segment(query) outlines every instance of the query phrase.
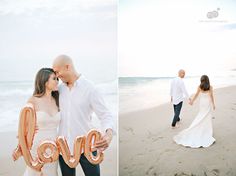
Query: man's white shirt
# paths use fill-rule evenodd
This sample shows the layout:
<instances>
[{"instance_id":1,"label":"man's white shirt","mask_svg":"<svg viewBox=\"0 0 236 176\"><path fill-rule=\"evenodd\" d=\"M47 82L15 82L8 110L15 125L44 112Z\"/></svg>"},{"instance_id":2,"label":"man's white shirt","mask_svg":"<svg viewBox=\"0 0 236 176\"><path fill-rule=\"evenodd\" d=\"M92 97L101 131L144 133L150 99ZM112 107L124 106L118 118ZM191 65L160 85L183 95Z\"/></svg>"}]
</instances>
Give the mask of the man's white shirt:
<instances>
[{"instance_id":1,"label":"man's white shirt","mask_svg":"<svg viewBox=\"0 0 236 176\"><path fill-rule=\"evenodd\" d=\"M172 102L175 106L176 105L183 101L185 97L186 98L189 98L189 95L186 89L184 82L181 77L177 77L172 80L171 85L170 94L172 98Z\"/></svg>"},{"instance_id":2,"label":"man's white shirt","mask_svg":"<svg viewBox=\"0 0 236 176\"><path fill-rule=\"evenodd\" d=\"M59 135L64 136L67 140L69 147L70 151L73 151L73 145L74 141L77 136L83 136L87 134L90 130L94 128L92 121L92 113L94 112L101 121L102 131L110 128L114 130L113 122L113 118L111 113L106 106L104 100L102 96L92 83L86 79L81 75L80 78L76 81L71 89L63 82L59 87L59 101L60 107L61 119L59 127Z\"/></svg>"}]
</instances>

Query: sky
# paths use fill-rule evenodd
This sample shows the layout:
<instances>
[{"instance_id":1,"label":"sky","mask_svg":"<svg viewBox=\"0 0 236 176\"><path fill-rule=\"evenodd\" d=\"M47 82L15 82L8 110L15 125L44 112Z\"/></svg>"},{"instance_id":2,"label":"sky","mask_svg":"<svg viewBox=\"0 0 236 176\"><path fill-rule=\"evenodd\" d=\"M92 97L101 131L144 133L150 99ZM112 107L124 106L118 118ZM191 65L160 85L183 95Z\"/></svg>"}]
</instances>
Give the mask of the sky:
<instances>
[{"instance_id":1,"label":"sky","mask_svg":"<svg viewBox=\"0 0 236 176\"><path fill-rule=\"evenodd\" d=\"M200 1L188 0L173 1L151 0L147 1L143 0L120 0L118 14L118 53L119 59L118 64L119 76L174 76L179 69L185 69L187 74L191 76L212 73L223 72L236 68L236 1L224 0L226 1L214 0L198 0Z\"/></svg>"},{"instance_id":2,"label":"sky","mask_svg":"<svg viewBox=\"0 0 236 176\"><path fill-rule=\"evenodd\" d=\"M43 67L51 67L54 58L61 54L69 55L73 60L76 66L78 72L82 73L88 78L96 82L106 81L110 81L117 78L117 1L113 0L46 0L2 0L0 3L0 60L1 64L0 75L0 81L22 81L33 80L38 70Z\"/></svg>"}]
</instances>

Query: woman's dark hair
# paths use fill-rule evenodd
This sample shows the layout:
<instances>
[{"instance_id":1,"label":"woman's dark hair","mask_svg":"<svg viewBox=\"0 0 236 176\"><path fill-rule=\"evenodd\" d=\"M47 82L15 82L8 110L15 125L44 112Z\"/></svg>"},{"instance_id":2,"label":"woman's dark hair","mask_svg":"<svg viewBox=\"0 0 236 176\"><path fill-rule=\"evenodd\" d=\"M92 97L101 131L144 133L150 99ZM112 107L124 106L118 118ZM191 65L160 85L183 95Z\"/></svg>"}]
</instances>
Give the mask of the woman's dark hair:
<instances>
[{"instance_id":1,"label":"woman's dark hair","mask_svg":"<svg viewBox=\"0 0 236 176\"><path fill-rule=\"evenodd\" d=\"M204 91L206 91L210 90L210 83L209 79L207 75L202 75L200 81L201 81L200 85L200 89Z\"/></svg>"},{"instance_id":2,"label":"woman's dark hair","mask_svg":"<svg viewBox=\"0 0 236 176\"><path fill-rule=\"evenodd\" d=\"M35 81L35 85L34 89L33 96L37 97L41 97L45 94L46 90L46 86L45 85L46 83L49 79L51 75L52 74L54 73L56 75L53 69L49 68L43 68L41 69L40 69L36 75ZM55 100L56 102L56 104L59 108L59 92L57 91L52 91L52 96Z\"/></svg>"}]
</instances>

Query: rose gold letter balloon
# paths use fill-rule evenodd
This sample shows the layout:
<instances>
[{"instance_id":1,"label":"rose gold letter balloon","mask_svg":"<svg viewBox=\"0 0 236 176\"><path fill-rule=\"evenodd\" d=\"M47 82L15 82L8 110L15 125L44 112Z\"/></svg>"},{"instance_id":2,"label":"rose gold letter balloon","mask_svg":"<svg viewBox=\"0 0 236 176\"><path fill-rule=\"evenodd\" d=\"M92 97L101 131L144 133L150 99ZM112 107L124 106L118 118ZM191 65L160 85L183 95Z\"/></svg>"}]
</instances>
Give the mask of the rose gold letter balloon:
<instances>
[{"instance_id":1,"label":"rose gold letter balloon","mask_svg":"<svg viewBox=\"0 0 236 176\"><path fill-rule=\"evenodd\" d=\"M96 156L94 156L92 152L93 152L92 147L93 143L97 143L95 142L101 139L101 133L95 130L90 130L90 132L88 133L85 145L85 155L89 162L95 165L101 163L103 161L104 155L102 152L98 151L97 152ZM93 140L94 138L94 142Z\"/></svg>"},{"instance_id":2,"label":"rose gold letter balloon","mask_svg":"<svg viewBox=\"0 0 236 176\"><path fill-rule=\"evenodd\" d=\"M57 160L59 156L59 152L56 144L54 141L43 141L39 146L37 150L37 153L40 160L45 163L53 162ZM46 150L49 149L50 151L50 153Z\"/></svg>"},{"instance_id":3,"label":"rose gold letter balloon","mask_svg":"<svg viewBox=\"0 0 236 176\"><path fill-rule=\"evenodd\" d=\"M32 147L35 133L36 125L36 117L34 109L32 104L27 104L21 111L18 131L19 143L17 147L13 153L13 159L16 160L23 155L25 161L28 166L35 170L40 171L44 164L44 163L53 162L57 160L60 152L61 152L63 158L66 163L69 167L74 168L78 165L81 155L83 148L84 150L84 154L90 163L94 164L98 164L102 162L104 157L103 152L97 151L96 155L93 154L93 145L101 139L101 133L95 130L91 130L86 137L84 136L77 136L74 142L74 147L73 154L71 154L68 144L64 136L60 136L57 138L56 143L53 141L43 141L39 146L37 150L38 157L34 160L31 155L30 151Z\"/></svg>"},{"instance_id":4,"label":"rose gold letter balloon","mask_svg":"<svg viewBox=\"0 0 236 176\"><path fill-rule=\"evenodd\" d=\"M70 152L67 141L66 140L63 136L59 136L57 139L57 142L60 148L61 153L64 160L69 167L74 168L78 165L80 158L83 146L84 146L85 141L85 137L81 136L77 136L74 142L74 151L73 156Z\"/></svg>"},{"instance_id":5,"label":"rose gold letter balloon","mask_svg":"<svg viewBox=\"0 0 236 176\"><path fill-rule=\"evenodd\" d=\"M21 111L20 116L20 120L18 130L19 144L13 154L13 155L17 157L14 158L15 160L19 158L22 154L27 165L33 169L40 171L43 165L38 159L33 160L32 156L30 152L31 147L32 147L35 130L36 124L36 118L34 110L32 104L27 104Z\"/></svg>"}]
</instances>

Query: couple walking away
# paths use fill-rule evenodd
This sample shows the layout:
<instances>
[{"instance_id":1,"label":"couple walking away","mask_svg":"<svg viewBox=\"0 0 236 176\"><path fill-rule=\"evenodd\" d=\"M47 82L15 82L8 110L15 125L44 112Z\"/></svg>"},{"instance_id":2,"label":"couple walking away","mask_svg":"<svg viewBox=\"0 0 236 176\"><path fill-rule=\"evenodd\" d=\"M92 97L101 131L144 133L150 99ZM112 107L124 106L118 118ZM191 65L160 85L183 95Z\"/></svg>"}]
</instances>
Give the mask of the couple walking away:
<instances>
[{"instance_id":1,"label":"couple walking away","mask_svg":"<svg viewBox=\"0 0 236 176\"><path fill-rule=\"evenodd\" d=\"M173 138L176 143L188 147L195 148L204 147L208 147L214 143L215 139L213 138L212 115L212 111L215 110L215 106L213 93L213 89L210 83L208 76L206 75L201 76L200 83L194 96L193 99L190 98L185 86L183 79L185 76L185 71L181 69L178 73L178 77L174 78L171 83L171 89L170 91L171 99L174 109L174 117L172 123L172 129L178 127L180 120L180 114L184 98L187 97L191 106L199 95L200 99L199 100L200 107L199 105L199 111L195 118L189 127L185 129L178 134Z\"/></svg>"},{"instance_id":2,"label":"couple walking away","mask_svg":"<svg viewBox=\"0 0 236 176\"><path fill-rule=\"evenodd\" d=\"M37 148L40 143L41 142L47 139L51 140L55 140L58 135L64 136L67 140L70 151L73 152L73 147L74 139L78 136L85 136L93 127L91 122L92 118L91 116L94 111L102 123L103 131L103 135L100 141L94 144L97 150L104 151L109 145L112 139L112 136L114 131L111 112L107 108L101 95L90 81L80 74L77 73L72 61L70 57L65 55L60 55L53 61L53 68L43 68L39 70L36 76L33 96L27 101L33 104L36 112L37 121L36 124L38 129L35 134L33 144L31 151L33 157L37 157ZM40 172L34 170L27 166L24 176L58 176L58 161L56 162L44 164ZM80 164L86 176L100 176L100 169L99 165L94 165L89 162L83 153L80 159ZM59 157L59 163L61 170L63 176L76 176L76 168L71 168L66 164L61 155ZM58 77L64 82L58 87ZM96 155L96 150L94 154Z\"/></svg>"}]
</instances>

